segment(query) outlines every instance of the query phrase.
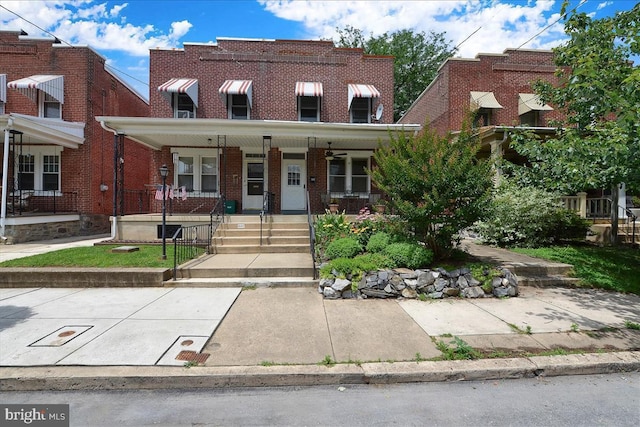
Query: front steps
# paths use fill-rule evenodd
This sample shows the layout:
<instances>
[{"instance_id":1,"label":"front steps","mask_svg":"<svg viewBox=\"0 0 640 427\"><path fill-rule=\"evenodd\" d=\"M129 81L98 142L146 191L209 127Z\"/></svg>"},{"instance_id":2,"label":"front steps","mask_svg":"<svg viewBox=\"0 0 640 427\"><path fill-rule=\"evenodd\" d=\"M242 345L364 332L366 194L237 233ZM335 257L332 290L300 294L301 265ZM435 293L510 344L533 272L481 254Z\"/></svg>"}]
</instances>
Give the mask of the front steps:
<instances>
[{"instance_id":1,"label":"front steps","mask_svg":"<svg viewBox=\"0 0 640 427\"><path fill-rule=\"evenodd\" d=\"M510 263L503 266L513 272L518 278L518 285L539 286L570 286L577 285L581 279L570 277L573 269L572 265L560 263L545 263L541 264L527 263Z\"/></svg>"},{"instance_id":2,"label":"front steps","mask_svg":"<svg viewBox=\"0 0 640 427\"><path fill-rule=\"evenodd\" d=\"M182 266L179 271L177 279L165 282L165 286L210 287L261 287L316 286L318 281L314 279L314 262L310 252L309 230L306 215L287 215L265 216L261 225L259 215L234 215L225 217L224 223L219 224L212 241L212 255L193 260Z\"/></svg>"}]
</instances>

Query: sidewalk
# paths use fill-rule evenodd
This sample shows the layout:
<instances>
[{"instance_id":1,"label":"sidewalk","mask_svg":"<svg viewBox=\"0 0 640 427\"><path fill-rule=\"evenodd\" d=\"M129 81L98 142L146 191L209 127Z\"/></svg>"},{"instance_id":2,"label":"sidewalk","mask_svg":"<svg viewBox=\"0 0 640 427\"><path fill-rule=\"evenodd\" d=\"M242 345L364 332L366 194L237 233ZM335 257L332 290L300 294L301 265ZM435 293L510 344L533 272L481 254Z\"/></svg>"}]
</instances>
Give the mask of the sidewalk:
<instances>
[{"instance_id":1,"label":"sidewalk","mask_svg":"<svg viewBox=\"0 0 640 427\"><path fill-rule=\"evenodd\" d=\"M636 296L582 289L522 287L519 298L466 300L450 299L424 302L416 300L324 300L315 288L124 288L62 288L0 289L0 390L110 388L143 388L296 385L508 378L527 376L610 372L640 369L640 331L625 328L625 321L640 323L640 298ZM442 357L442 343L454 350L456 336L476 350L502 358L461 361L421 361ZM579 349L586 354L530 356L556 349ZM492 256L508 261L509 252L498 250ZM38 250L52 250L49 241ZM84 241L63 244L88 244Z\"/></svg>"}]
</instances>

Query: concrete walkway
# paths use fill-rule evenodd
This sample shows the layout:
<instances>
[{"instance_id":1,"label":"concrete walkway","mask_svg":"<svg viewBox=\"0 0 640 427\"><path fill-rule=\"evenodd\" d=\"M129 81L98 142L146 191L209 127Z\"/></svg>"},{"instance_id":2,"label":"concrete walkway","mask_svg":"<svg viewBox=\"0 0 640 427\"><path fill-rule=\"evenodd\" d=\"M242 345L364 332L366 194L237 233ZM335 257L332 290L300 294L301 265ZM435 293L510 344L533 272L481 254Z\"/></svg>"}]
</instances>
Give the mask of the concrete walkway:
<instances>
[{"instance_id":1,"label":"concrete walkway","mask_svg":"<svg viewBox=\"0 0 640 427\"><path fill-rule=\"evenodd\" d=\"M408 300L326 300L312 287L276 288L180 288L0 288L0 389L170 387L249 385L294 385L345 382L374 382L506 378L526 375L607 372L640 368L640 331L625 328L626 322L640 323L640 296L583 289L522 287L519 298L466 300L454 299L428 301ZM442 348L457 349L456 338L480 351L514 358L461 362L416 362L443 357ZM579 349L586 352L607 351L596 355L574 355L536 358L529 355L555 349ZM201 366L184 369L183 364L196 360ZM342 363L332 368L318 364L336 361ZM498 251L503 260L510 253Z\"/></svg>"}]
</instances>

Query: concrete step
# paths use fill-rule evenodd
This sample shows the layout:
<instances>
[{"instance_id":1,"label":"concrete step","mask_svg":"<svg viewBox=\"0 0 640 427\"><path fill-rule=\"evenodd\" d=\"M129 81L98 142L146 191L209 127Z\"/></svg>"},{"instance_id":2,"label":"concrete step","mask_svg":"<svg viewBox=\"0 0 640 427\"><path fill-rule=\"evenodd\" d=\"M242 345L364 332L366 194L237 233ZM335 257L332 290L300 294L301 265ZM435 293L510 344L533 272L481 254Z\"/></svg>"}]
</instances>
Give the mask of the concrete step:
<instances>
[{"instance_id":1,"label":"concrete step","mask_svg":"<svg viewBox=\"0 0 640 427\"><path fill-rule=\"evenodd\" d=\"M518 276L535 277L560 276L570 275L573 270L573 266L568 264L558 263L543 264L531 263L512 263L508 263L503 265Z\"/></svg>"},{"instance_id":2,"label":"concrete step","mask_svg":"<svg viewBox=\"0 0 640 427\"><path fill-rule=\"evenodd\" d=\"M574 286L579 284L580 279L571 277L561 276L532 277L523 276L518 276L518 286L536 286L540 287L551 286Z\"/></svg>"},{"instance_id":3,"label":"concrete step","mask_svg":"<svg viewBox=\"0 0 640 427\"><path fill-rule=\"evenodd\" d=\"M284 268L278 267L270 268L266 267L244 268L231 267L229 268L215 268L181 269L178 275L181 279L208 278L223 278L227 279L232 278L254 278L275 277L279 278L296 277L300 277L313 278L313 267L299 267Z\"/></svg>"},{"instance_id":4,"label":"concrete step","mask_svg":"<svg viewBox=\"0 0 640 427\"><path fill-rule=\"evenodd\" d=\"M228 229L224 228L216 230L215 236L222 237L252 237L260 235L260 230L251 228L249 229ZM299 237L304 236L309 237L309 232L307 228L301 229L291 229L288 228L284 229L263 229L263 236L295 236Z\"/></svg>"},{"instance_id":5,"label":"concrete step","mask_svg":"<svg viewBox=\"0 0 640 427\"><path fill-rule=\"evenodd\" d=\"M163 285L167 287L203 287L207 288L226 287L318 287L318 280L315 280L310 277L255 277L227 278L194 278L163 281Z\"/></svg>"},{"instance_id":6,"label":"concrete step","mask_svg":"<svg viewBox=\"0 0 640 427\"><path fill-rule=\"evenodd\" d=\"M309 253L310 249L310 245L308 244L292 244L270 245L234 245L228 244L222 245L218 245L214 248L214 252L218 254L239 254L272 253Z\"/></svg>"},{"instance_id":7,"label":"concrete step","mask_svg":"<svg viewBox=\"0 0 640 427\"><path fill-rule=\"evenodd\" d=\"M308 248L310 240L308 236L271 236L273 237L263 236L262 240L259 236L233 237L228 237L214 237L214 238L212 243L218 248L225 246L243 245L252 246L268 245L270 246L275 245L306 245Z\"/></svg>"},{"instance_id":8,"label":"concrete step","mask_svg":"<svg viewBox=\"0 0 640 427\"><path fill-rule=\"evenodd\" d=\"M262 223L262 230L304 230L308 232L308 223L284 223L278 222L276 223ZM256 223L245 223L240 222L236 223L220 223L217 230L260 230L261 226L260 222Z\"/></svg>"},{"instance_id":9,"label":"concrete step","mask_svg":"<svg viewBox=\"0 0 640 427\"><path fill-rule=\"evenodd\" d=\"M307 224L308 222L307 215L267 215L262 218L263 223L269 223L273 224L280 223L302 223ZM259 214L250 214L246 215L225 215L225 223L232 224L243 223L247 224L254 223L260 224L261 220Z\"/></svg>"}]
</instances>

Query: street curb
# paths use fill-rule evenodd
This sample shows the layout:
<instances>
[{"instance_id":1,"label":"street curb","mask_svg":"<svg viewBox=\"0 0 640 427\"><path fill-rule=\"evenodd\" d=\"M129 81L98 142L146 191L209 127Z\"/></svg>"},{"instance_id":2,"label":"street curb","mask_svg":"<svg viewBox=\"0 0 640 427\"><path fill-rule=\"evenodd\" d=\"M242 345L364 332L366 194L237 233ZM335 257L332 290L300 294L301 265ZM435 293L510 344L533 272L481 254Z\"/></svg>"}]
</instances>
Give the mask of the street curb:
<instances>
[{"instance_id":1,"label":"street curb","mask_svg":"<svg viewBox=\"0 0 640 427\"><path fill-rule=\"evenodd\" d=\"M359 384L385 384L415 382L479 381L486 380L527 378L539 376L580 375L640 371L640 351L626 351L613 353L595 353L554 356L535 356L527 358L495 359L486 359L463 361L440 361L381 363L365 363L361 365L341 364L331 366L306 365L250 366L215 367L107 366L92 367L80 366L26 367L0 367L0 391L89 390L170 389L334 385Z\"/></svg>"}]
</instances>

